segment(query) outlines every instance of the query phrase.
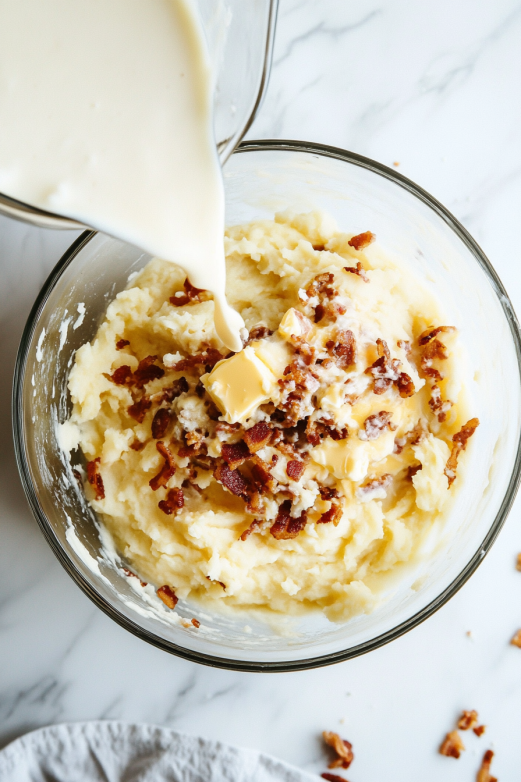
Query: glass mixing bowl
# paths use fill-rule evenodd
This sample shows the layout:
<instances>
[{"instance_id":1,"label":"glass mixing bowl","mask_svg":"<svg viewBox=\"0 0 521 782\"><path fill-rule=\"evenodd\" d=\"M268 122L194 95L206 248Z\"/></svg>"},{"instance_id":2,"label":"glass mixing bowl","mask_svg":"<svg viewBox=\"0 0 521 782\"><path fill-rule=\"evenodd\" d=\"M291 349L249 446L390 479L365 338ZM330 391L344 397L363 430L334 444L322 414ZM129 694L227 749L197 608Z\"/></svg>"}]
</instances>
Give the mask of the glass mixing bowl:
<instances>
[{"instance_id":1,"label":"glass mixing bowl","mask_svg":"<svg viewBox=\"0 0 521 782\"><path fill-rule=\"evenodd\" d=\"M315 614L288 621L284 633L243 614L211 615L181 600L178 606L180 616L200 618L201 630L173 625L160 601L145 600L122 574L116 553L103 544L103 530L88 505L56 438L56 424L65 420L70 409L66 380L77 348L93 338L109 302L126 286L129 276L150 261L142 251L97 232L86 232L73 244L50 275L30 315L19 350L14 385L14 432L19 468L28 500L47 540L69 574L100 608L129 631L166 651L202 663L239 670L262 671L288 671L326 665L371 651L421 623L456 593L480 563L494 541L513 502L520 478L520 331L508 297L490 262L464 228L434 199L400 174L366 158L338 149L299 142L265 141L243 143L224 168L228 225L271 216L284 208L302 211L319 208L333 215L343 231L374 231L382 247L396 255L440 298L454 325L460 329L468 360L467 373L472 412L482 423L461 467L462 484L444 527L421 565L398 572L394 593L371 614L359 616L343 624L333 624ZM73 461L82 457L73 451Z\"/></svg>"}]
</instances>

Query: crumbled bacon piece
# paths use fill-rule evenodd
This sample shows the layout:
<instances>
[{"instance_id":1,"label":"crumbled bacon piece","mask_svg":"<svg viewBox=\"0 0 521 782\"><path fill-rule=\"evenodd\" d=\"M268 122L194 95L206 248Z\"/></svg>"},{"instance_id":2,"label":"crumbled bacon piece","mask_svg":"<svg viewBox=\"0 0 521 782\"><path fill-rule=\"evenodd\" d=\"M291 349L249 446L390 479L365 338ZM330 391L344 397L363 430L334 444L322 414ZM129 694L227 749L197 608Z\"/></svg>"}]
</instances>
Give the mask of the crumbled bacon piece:
<instances>
[{"instance_id":1,"label":"crumbled bacon piece","mask_svg":"<svg viewBox=\"0 0 521 782\"><path fill-rule=\"evenodd\" d=\"M476 778L477 782L498 782L497 778L492 776L490 773L491 764L494 754L492 750L487 750L484 755L481 766L479 770Z\"/></svg>"},{"instance_id":2,"label":"crumbled bacon piece","mask_svg":"<svg viewBox=\"0 0 521 782\"><path fill-rule=\"evenodd\" d=\"M168 608L174 609L178 601L178 599L174 591L169 585L164 585L157 589L157 595Z\"/></svg>"},{"instance_id":3,"label":"crumbled bacon piece","mask_svg":"<svg viewBox=\"0 0 521 782\"><path fill-rule=\"evenodd\" d=\"M298 481L303 473L305 465L301 461L295 460L289 460L286 467L286 472L289 477L293 480Z\"/></svg>"},{"instance_id":4,"label":"crumbled bacon piece","mask_svg":"<svg viewBox=\"0 0 521 782\"><path fill-rule=\"evenodd\" d=\"M329 782L347 782L347 781L344 777L326 772L325 772L321 774L321 777Z\"/></svg>"},{"instance_id":5,"label":"crumbled bacon piece","mask_svg":"<svg viewBox=\"0 0 521 782\"><path fill-rule=\"evenodd\" d=\"M99 471L100 457L98 457L87 463L87 476L89 484L92 485L96 492L95 499L99 501L105 498L105 491L102 477Z\"/></svg>"},{"instance_id":6,"label":"crumbled bacon piece","mask_svg":"<svg viewBox=\"0 0 521 782\"><path fill-rule=\"evenodd\" d=\"M201 399L205 396L206 389L201 380L199 380L196 385L195 390L196 395Z\"/></svg>"},{"instance_id":7,"label":"crumbled bacon piece","mask_svg":"<svg viewBox=\"0 0 521 782\"><path fill-rule=\"evenodd\" d=\"M260 421L244 433L244 440L251 453L254 453L266 446L269 442L271 437L272 431L271 427L265 421Z\"/></svg>"},{"instance_id":8,"label":"crumbled bacon piece","mask_svg":"<svg viewBox=\"0 0 521 782\"><path fill-rule=\"evenodd\" d=\"M325 245L321 243L317 244L313 244L312 246L314 251L318 251L319 252L324 251L325 247Z\"/></svg>"},{"instance_id":9,"label":"crumbled bacon piece","mask_svg":"<svg viewBox=\"0 0 521 782\"><path fill-rule=\"evenodd\" d=\"M138 576L133 572L124 566L122 569L125 574L127 577L131 577L138 578ZM147 586L147 582L145 582L140 579L137 579L140 581L140 585L143 587Z\"/></svg>"},{"instance_id":10,"label":"crumbled bacon piece","mask_svg":"<svg viewBox=\"0 0 521 782\"><path fill-rule=\"evenodd\" d=\"M307 522L307 515L304 511L298 518L292 518L290 514L291 508L291 500L287 500L279 507L279 511L275 521L270 530L273 537L278 540L283 540L295 538L304 528Z\"/></svg>"},{"instance_id":11,"label":"crumbled bacon piece","mask_svg":"<svg viewBox=\"0 0 521 782\"><path fill-rule=\"evenodd\" d=\"M461 715L458 721L457 726L459 730L465 731L475 727L479 723L478 714L476 710L472 710L468 711L464 710Z\"/></svg>"},{"instance_id":12,"label":"crumbled bacon piece","mask_svg":"<svg viewBox=\"0 0 521 782\"><path fill-rule=\"evenodd\" d=\"M315 307L314 312L314 321L316 324L320 322L323 318L326 312L326 308L323 304L319 304Z\"/></svg>"},{"instance_id":13,"label":"crumbled bacon piece","mask_svg":"<svg viewBox=\"0 0 521 782\"><path fill-rule=\"evenodd\" d=\"M358 262L355 267L344 267L344 271L358 275L364 282L369 283L370 281L365 270L360 262Z\"/></svg>"},{"instance_id":14,"label":"crumbled bacon piece","mask_svg":"<svg viewBox=\"0 0 521 782\"><path fill-rule=\"evenodd\" d=\"M254 457L254 462L251 468L251 476L256 488L258 492L262 493L268 490L274 490L275 482L270 472L268 464L258 457Z\"/></svg>"},{"instance_id":15,"label":"crumbled bacon piece","mask_svg":"<svg viewBox=\"0 0 521 782\"><path fill-rule=\"evenodd\" d=\"M196 618L192 618L191 621L192 625L196 628L198 629L200 626L200 622Z\"/></svg>"},{"instance_id":16,"label":"crumbled bacon piece","mask_svg":"<svg viewBox=\"0 0 521 782\"><path fill-rule=\"evenodd\" d=\"M170 302L175 306L182 306L196 302L200 302L202 300L200 295L207 292L203 289L199 289L195 287L189 282L188 278L186 278L183 285L185 290L184 294L178 295L174 294L170 299Z\"/></svg>"},{"instance_id":17,"label":"crumbled bacon piece","mask_svg":"<svg viewBox=\"0 0 521 782\"><path fill-rule=\"evenodd\" d=\"M139 441L137 438L130 444L130 448L135 451L138 452L142 450L145 446L146 444L147 443Z\"/></svg>"},{"instance_id":18,"label":"crumbled bacon piece","mask_svg":"<svg viewBox=\"0 0 521 782\"><path fill-rule=\"evenodd\" d=\"M133 375L133 383L140 389L153 380L162 378L166 374L164 370L153 363L157 358L157 356L148 356L141 361L140 360L138 367Z\"/></svg>"},{"instance_id":19,"label":"crumbled bacon piece","mask_svg":"<svg viewBox=\"0 0 521 782\"><path fill-rule=\"evenodd\" d=\"M412 480L412 479L416 473L422 469L422 465L423 464L419 463L414 465L409 466L405 477L407 481L408 480Z\"/></svg>"},{"instance_id":20,"label":"crumbled bacon piece","mask_svg":"<svg viewBox=\"0 0 521 782\"><path fill-rule=\"evenodd\" d=\"M206 576L206 579L213 583L220 585L225 592L226 590L226 585L221 581L210 578L210 576Z\"/></svg>"},{"instance_id":21,"label":"crumbled bacon piece","mask_svg":"<svg viewBox=\"0 0 521 782\"><path fill-rule=\"evenodd\" d=\"M364 422L363 429L359 430L358 435L359 439L370 441L376 440L386 429L393 431L396 427L391 423L392 413L385 411L381 411L367 417Z\"/></svg>"},{"instance_id":22,"label":"crumbled bacon piece","mask_svg":"<svg viewBox=\"0 0 521 782\"><path fill-rule=\"evenodd\" d=\"M519 571L521 571L521 554L520 552L517 556L516 563L516 569Z\"/></svg>"},{"instance_id":23,"label":"crumbled bacon piece","mask_svg":"<svg viewBox=\"0 0 521 782\"><path fill-rule=\"evenodd\" d=\"M398 348L403 349L407 356L410 356L412 348L411 347L411 343L407 340L398 340L397 343Z\"/></svg>"},{"instance_id":24,"label":"crumbled bacon piece","mask_svg":"<svg viewBox=\"0 0 521 782\"><path fill-rule=\"evenodd\" d=\"M233 444L222 444L221 455L225 462L230 466L232 470L241 465L246 460L252 456L247 445L243 439L238 442Z\"/></svg>"},{"instance_id":25,"label":"crumbled bacon piece","mask_svg":"<svg viewBox=\"0 0 521 782\"><path fill-rule=\"evenodd\" d=\"M377 339L377 349L379 358L369 367L365 371L366 374L370 374L374 379L374 393L380 395L384 393L395 384L402 399L414 395L414 385L410 377L407 373L401 371L401 362L397 359L391 359L390 351L386 342L381 339Z\"/></svg>"},{"instance_id":26,"label":"crumbled bacon piece","mask_svg":"<svg viewBox=\"0 0 521 782\"><path fill-rule=\"evenodd\" d=\"M224 357L217 349L209 347L202 353L187 357L179 361L172 367L174 371L183 371L194 368L201 365L212 368L217 362L222 360Z\"/></svg>"},{"instance_id":27,"label":"crumbled bacon piece","mask_svg":"<svg viewBox=\"0 0 521 782\"><path fill-rule=\"evenodd\" d=\"M164 388L163 391L162 401L171 402L182 394L188 392L189 388L188 382L185 377L181 377L173 382L171 386Z\"/></svg>"},{"instance_id":28,"label":"crumbled bacon piece","mask_svg":"<svg viewBox=\"0 0 521 782\"><path fill-rule=\"evenodd\" d=\"M338 498L339 494L338 490L334 488L321 486L319 489L320 495L323 500L330 500Z\"/></svg>"},{"instance_id":29,"label":"crumbled bacon piece","mask_svg":"<svg viewBox=\"0 0 521 782\"><path fill-rule=\"evenodd\" d=\"M460 757L461 752L465 750L465 747L457 730L448 733L440 747L439 752L440 754L448 757L452 757L456 759Z\"/></svg>"},{"instance_id":30,"label":"crumbled bacon piece","mask_svg":"<svg viewBox=\"0 0 521 782\"><path fill-rule=\"evenodd\" d=\"M111 380L117 385L127 385L131 382L133 374L131 367L127 365L122 365L114 371L112 375L106 375L107 378Z\"/></svg>"},{"instance_id":31,"label":"crumbled bacon piece","mask_svg":"<svg viewBox=\"0 0 521 782\"><path fill-rule=\"evenodd\" d=\"M180 489L174 489L176 488L168 490L166 498L158 503L158 507L168 516L184 507L184 492Z\"/></svg>"},{"instance_id":32,"label":"crumbled bacon piece","mask_svg":"<svg viewBox=\"0 0 521 782\"><path fill-rule=\"evenodd\" d=\"M123 339L121 339L116 342L116 349L118 350L122 350L122 349L130 344L129 340Z\"/></svg>"},{"instance_id":33,"label":"crumbled bacon piece","mask_svg":"<svg viewBox=\"0 0 521 782\"><path fill-rule=\"evenodd\" d=\"M318 445L324 437L330 437L335 441L347 439L349 435L347 427L339 428L334 424L333 420L328 418L313 421L310 417L307 422L305 433L307 441L313 445Z\"/></svg>"},{"instance_id":34,"label":"crumbled bacon piece","mask_svg":"<svg viewBox=\"0 0 521 782\"><path fill-rule=\"evenodd\" d=\"M354 236L348 241L348 245L359 251L366 248L368 246L376 239L375 235L371 231L367 231Z\"/></svg>"},{"instance_id":35,"label":"crumbled bacon piece","mask_svg":"<svg viewBox=\"0 0 521 782\"><path fill-rule=\"evenodd\" d=\"M455 480L459 454L466 449L467 443L471 436L473 435L479 424L479 419L473 418L468 421L452 438L453 443L451 453L447 462L444 472L448 479L449 488Z\"/></svg>"},{"instance_id":36,"label":"crumbled bacon piece","mask_svg":"<svg viewBox=\"0 0 521 782\"><path fill-rule=\"evenodd\" d=\"M168 481L176 472L176 465L172 454L169 448L165 445L163 441L158 441L156 444L156 448L165 460L164 464L159 473L148 482L154 492L161 487L166 485Z\"/></svg>"},{"instance_id":37,"label":"crumbled bacon piece","mask_svg":"<svg viewBox=\"0 0 521 782\"><path fill-rule=\"evenodd\" d=\"M387 489L392 481L392 475L388 474L384 474L369 481L358 488L356 493L358 497L367 499L368 495L378 491L380 489Z\"/></svg>"},{"instance_id":38,"label":"crumbled bacon piece","mask_svg":"<svg viewBox=\"0 0 521 782\"><path fill-rule=\"evenodd\" d=\"M355 337L351 330L343 330L336 333L334 340L330 340L326 343L326 347L332 356L339 368L343 369L347 369L356 363L357 354Z\"/></svg>"},{"instance_id":39,"label":"crumbled bacon piece","mask_svg":"<svg viewBox=\"0 0 521 782\"><path fill-rule=\"evenodd\" d=\"M511 645L513 645L519 648L521 648L521 630L518 630L510 641Z\"/></svg>"},{"instance_id":40,"label":"crumbled bacon piece","mask_svg":"<svg viewBox=\"0 0 521 782\"><path fill-rule=\"evenodd\" d=\"M456 331L455 327L449 326L443 326L432 329L428 329L421 334L418 339L419 346L424 346L436 337L439 333L450 333Z\"/></svg>"},{"instance_id":41,"label":"crumbled bacon piece","mask_svg":"<svg viewBox=\"0 0 521 782\"><path fill-rule=\"evenodd\" d=\"M168 410L164 408L159 408L155 414L152 423L151 429L153 438L158 440L164 437L170 423L170 414Z\"/></svg>"},{"instance_id":42,"label":"crumbled bacon piece","mask_svg":"<svg viewBox=\"0 0 521 782\"><path fill-rule=\"evenodd\" d=\"M146 396L142 396L138 401L133 403L127 410L128 415L134 419L139 423L142 423L148 410L151 407L152 403Z\"/></svg>"},{"instance_id":43,"label":"crumbled bacon piece","mask_svg":"<svg viewBox=\"0 0 521 782\"><path fill-rule=\"evenodd\" d=\"M337 526L342 516L342 509L340 505L336 503L332 503L330 509L324 512L321 516L317 521L317 523L323 524L332 522L335 526Z\"/></svg>"},{"instance_id":44,"label":"crumbled bacon piece","mask_svg":"<svg viewBox=\"0 0 521 782\"><path fill-rule=\"evenodd\" d=\"M310 297L318 295L322 295L329 298L333 297L335 294L335 290L331 287L334 281L334 274L325 272L318 275L313 279L306 290L306 294Z\"/></svg>"},{"instance_id":45,"label":"crumbled bacon piece","mask_svg":"<svg viewBox=\"0 0 521 782\"><path fill-rule=\"evenodd\" d=\"M480 737L485 733L486 727L485 725L478 725L472 729L476 736Z\"/></svg>"},{"instance_id":46,"label":"crumbled bacon piece","mask_svg":"<svg viewBox=\"0 0 521 782\"><path fill-rule=\"evenodd\" d=\"M272 335L273 331L266 326L262 324L258 324L251 329L249 333L248 338L244 344L244 347L248 346L252 341L264 339Z\"/></svg>"},{"instance_id":47,"label":"crumbled bacon piece","mask_svg":"<svg viewBox=\"0 0 521 782\"><path fill-rule=\"evenodd\" d=\"M343 739L336 733L329 731L324 731L322 735L325 743L333 749L337 756L335 759L328 764L328 768L340 768L348 769L354 758L354 754L352 748L352 744L348 741Z\"/></svg>"},{"instance_id":48,"label":"crumbled bacon piece","mask_svg":"<svg viewBox=\"0 0 521 782\"><path fill-rule=\"evenodd\" d=\"M219 482L234 495L248 499L251 490L248 483L241 473L237 470L233 470L225 463L220 463L216 468L214 472L215 479Z\"/></svg>"},{"instance_id":49,"label":"crumbled bacon piece","mask_svg":"<svg viewBox=\"0 0 521 782\"><path fill-rule=\"evenodd\" d=\"M450 400L442 401L441 392L437 384L433 384L431 391L431 398L429 401L429 405L433 413L437 416L439 421L442 422L446 420L447 414L453 405L453 404Z\"/></svg>"},{"instance_id":50,"label":"crumbled bacon piece","mask_svg":"<svg viewBox=\"0 0 521 782\"><path fill-rule=\"evenodd\" d=\"M240 536L239 540L244 541L254 532L257 531L262 524L262 520L254 519L250 525Z\"/></svg>"}]
</instances>

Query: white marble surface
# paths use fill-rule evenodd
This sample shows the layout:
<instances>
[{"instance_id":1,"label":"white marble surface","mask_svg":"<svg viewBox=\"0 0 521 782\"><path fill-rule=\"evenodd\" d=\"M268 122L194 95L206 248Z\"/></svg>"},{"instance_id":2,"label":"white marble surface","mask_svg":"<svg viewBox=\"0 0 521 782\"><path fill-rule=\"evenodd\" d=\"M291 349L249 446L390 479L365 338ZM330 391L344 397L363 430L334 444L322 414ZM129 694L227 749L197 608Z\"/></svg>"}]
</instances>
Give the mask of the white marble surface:
<instances>
[{"instance_id":1,"label":"white marble surface","mask_svg":"<svg viewBox=\"0 0 521 782\"><path fill-rule=\"evenodd\" d=\"M325 771L325 760L318 737L322 728L339 729L354 745L356 760L345 776L352 782L428 782L473 780L484 749L495 748L494 773L503 782L520 778L521 652L507 643L521 623L521 575L513 566L521 544L519 501L491 553L471 580L450 603L418 629L370 655L326 669L281 675L241 674L199 667L156 650L123 631L93 606L63 571L43 539L27 507L17 473L11 441L9 401L15 352L24 323L41 284L74 235L41 231L0 218L0 563L0 743L34 727L64 720L107 718L147 721L267 751L310 770ZM342 146L393 165L439 198L472 232L494 264L519 311L521 307L521 281L518 231L521 202L521 4L513 0L437 0L357 0L282 0L269 95L249 137L302 138ZM467 737L468 751L457 761L436 755L439 742L461 708L477 708L488 727L484 738Z\"/></svg>"}]
</instances>

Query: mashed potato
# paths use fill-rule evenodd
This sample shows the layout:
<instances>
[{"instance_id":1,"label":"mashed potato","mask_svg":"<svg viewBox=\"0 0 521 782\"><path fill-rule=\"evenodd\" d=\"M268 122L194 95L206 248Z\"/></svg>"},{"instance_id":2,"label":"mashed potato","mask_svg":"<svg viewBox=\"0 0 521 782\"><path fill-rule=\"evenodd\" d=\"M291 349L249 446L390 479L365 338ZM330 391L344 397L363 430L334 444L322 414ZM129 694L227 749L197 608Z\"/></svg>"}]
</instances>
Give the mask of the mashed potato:
<instances>
[{"instance_id":1,"label":"mashed potato","mask_svg":"<svg viewBox=\"0 0 521 782\"><path fill-rule=\"evenodd\" d=\"M111 304L93 342L78 349L69 382L74 411L65 426L68 440L80 446L88 462L85 489L92 506L103 519L124 559L144 578L179 598L291 614L319 608L334 622L374 609L398 565L412 561L434 525L441 524L450 495L457 489L456 460L479 422L468 421L459 374L457 332L447 324L436 300L409 274L386 258L370 232L354 237L339 232L331 219L319 213L299 215L281 213L270 219L227 230L228 301L241 313L249 330L243 351L229 355L214 333L212 297L192 287L178 267L155 258Z\"/></svg>"}]
</instances>

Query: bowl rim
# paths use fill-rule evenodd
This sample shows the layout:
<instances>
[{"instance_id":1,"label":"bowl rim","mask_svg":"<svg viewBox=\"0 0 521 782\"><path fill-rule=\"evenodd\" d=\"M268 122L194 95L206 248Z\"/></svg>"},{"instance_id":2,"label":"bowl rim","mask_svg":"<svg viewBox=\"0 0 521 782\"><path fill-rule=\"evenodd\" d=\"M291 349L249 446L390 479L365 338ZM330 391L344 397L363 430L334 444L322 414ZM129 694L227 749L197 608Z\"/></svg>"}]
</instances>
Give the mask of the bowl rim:
<instances>
[{"instance_id":1,"label":"bowl rim","mask_svg":"<svg viewBox=\"0 0 521 782\"><path fill-rule=\"evenodd\" d=\"M306 670L334 664L368 653L396 639L425 621L457 593L479 566L495 541L507 517L516 496L521 479L521 434L518 443L514 465L508 486L499 509L485 537L475 553L460 573L437 597L415 614L391 629L369 640L344 650L293 661L260 661L239 660L202 653L180 646L142 628L110 604L77 569L62 547L39 503L26 456L23 395L24 380L30 343L43 308L61 276L79 252L97 235L98 231L85 231L72 244L60 259L45 282L32 308L22 335L15 366L12 399L13 432L16 460L22 483L29 505L44 536L63 567L80 588L101 610L121 626L143 640L163 650L185 659L212 667L245 672L285 672ZM371 171L393 182L426 204L451 228L472 254L487 276L508 322L516 353L518 368L521 374L521 331L513 306L497 273L480 247L470 234L448 210L425 190L395 170L364 156L335 147L298 140L253 140L242 142L234 153L286 151L311 154L343 161Z\"/></svg>"}]
</instances>

